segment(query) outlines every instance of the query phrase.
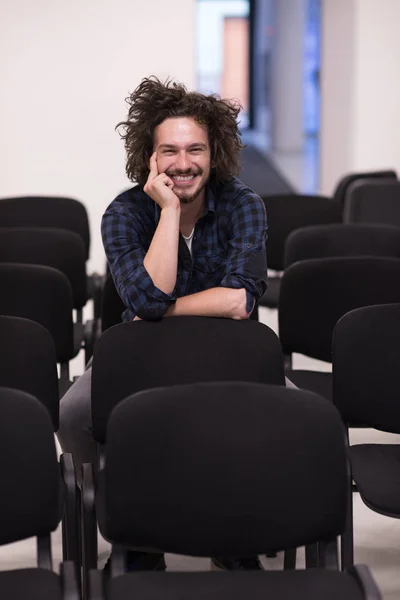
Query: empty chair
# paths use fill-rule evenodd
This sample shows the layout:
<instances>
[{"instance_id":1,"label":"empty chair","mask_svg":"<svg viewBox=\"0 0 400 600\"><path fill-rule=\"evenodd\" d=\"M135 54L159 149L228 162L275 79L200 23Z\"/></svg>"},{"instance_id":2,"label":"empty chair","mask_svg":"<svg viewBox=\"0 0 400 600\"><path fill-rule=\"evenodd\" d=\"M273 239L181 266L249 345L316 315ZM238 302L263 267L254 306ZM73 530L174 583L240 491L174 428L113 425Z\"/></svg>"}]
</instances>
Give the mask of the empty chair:
<instances>
[{"instance_id":1,"label":"empty chair","mask_svg":"<svg viewBox=\"0 0 400 600\"><path fill-rule=\"evenodd\" d=\"M57 360L60 365L64 392L69 383L69 361L77 355L81 347L74 346L73 323L72 313L73 309L72 292L70 284L66 276L59 271L50 267L35 265L11 264L0 264L0 315L22 317L39 323L49 331L52 336L54 342Z\"/></svg>"},{"instance_id":2,"label":"empty chair","mask_svg":"<svg viewBox=\"0 0 400 600\"><path fill-rule=\"evenodd\" d=\"M83 203L73 198L53 196L24 196L20 197L0 198L0 227L16 227L64 229L75 233L80 236L84 244L86 260L90 258L90 244L91 240L88 213ZM100 318L101 292L103 284L103 277L93 272L87 279L87 289L88 297L94 299L94 315L96 319Z\"/></svg>"},{"instance_id":3,"label":"empty chair","mask_svg":"<svg viewBox=\"0 0 400 600\"><path fill-rule=\"evenodd\" d=\"M337 536L345 529L347 490L350 483L347 470L346 446L340 416L333 405L308 392L246 382L215 382L159 388L138 393L121 402L112 413L108 426L105 467L99 478L96 492L100 531L112 544L111 576L101 594L102 573L92 572L93 597L117 600L131 597L159 599L183 597L221 599L241 598L308 599L341 599L381 598L367 567L352 568L347 574L338 570ZM126 573L124 562L125 546L196 556L250 556L319 542L319 569L276 572L258 571ZM93 494L94 490L85 479L82 495ZM143 453L143 446L152 450Z\"/></svg>"},{"instance_id":4,"label":"empty chair","mask_svg":"<svg viewBox=\"0 0 400 600\"><path fill-rule=\"evenodd\" d=\"M70 231L47 228L24 228L20 227L6 228L0 226L0 263L13 263L36 264L52 267L64 273L70 282L73 296L73 306L77 311L81 312L87 300L86 259L85 248L83 241L78 235Z\"/></svg>"},{"instance_id":5,"label":"empty chair","mask_svg":"<svg viewBox=\"0 0 400 600\"><path fill-rule=\"evenodd\" d=\"M89 342L93 340L92 332L94 325L92 321L83 322L83 309L88 299L88 286L86 272L86 251L82 238L75 233L70 231L50 228L0 227L0 263L38 264L55 268L65 274L71 285L73 304L73 308L76 309L77 319L74 325L74 337L76 346L85 347L87 363L91 355L91 349L88 353Z\"/></svg>"},{"instance_id":6,"label":"empty chair","mask_svg":"<svg viewBox=\"0 0 400 600\"><path fill-rule=\"evenodd\" d=\"M279 335L283 351L286 356L286 375L299 387L314 391L328 399L332 399L332 373L303 370L292 370L291 365L291 353L298 353L327 362L332 362L332 337L334 328L337 322L345 313L362 306L400 302L400 260L395 258L357 256L314 259L296 262L286 269L283 276L279 308Z\"/></svg>"},{"instance_id":7,"label":"empty chair","mask_svg":"<svg viewBox=\"0 0 400 600\"><path fill-rule=\"evenodd\" d=\"M333 198L343 206L345 205L347 195L354 183L360 180L371 182L382 179L388 179L397 180L397 174L394 170L389 169L385 170L350 173L344 176L338 183L333 194Z\"/></svg>"},{"instance_id":8,"label":"empty chair","mask_svg":"<svg viewBox=\"0 0 400 600\"><path fill-rule=\"evenodd\" d=\"M269 327L251 320L235 321L228 319L193 317L175 317L152 322L140 321L123 323L110 328L99 339L94 350L92 373L92 434L100 449L106 442L107 423L111 412L119 402L134 392L155 387L202 381L248 381L285 385L282 351L278 337ZM88 532L84 537L86 545L83 551L85 578L89 568L97 567L97 555L94 506L86 503L84 507ZM103 463L100 456L99 467Z\"/></svg>"},{"instance_id":9,"label":"empty chair","mask_svg":"<svg viewBox=\"0 0 400 600\"><path fill-rule=\"evenodd\" d=\"M289 195L269 196L262 198L266 206L268 223L267 256L268 268L279 272L284 270L284 255L286 239L293 230L306 226L333 223L340 223L342 219L342 206L337 202L323 196ZM278 305L281 280L280 276L269 276L268 281L268 289L260 300L259 305L274 308Z\"/></svg>"},{"instance_id":10,"label":"empty chair","mask_svg":"<svg viewBox=\"0 0 400 600\"><path fill-rule=\"evenodd\" d=\"M57 370L57 360L53 338L48 330L38 323L24 318L8 316L0 316L0 387L19 389L36 397L46 408L51 416L54 431L58 431L59 421L59 396Z\"/></svg>"},{"instance_id":11,"label":"empty chair","mask_svg":"<svg viewBox=\"0 0 400 600\"><path fill-rule=\"evenodd\" d=\"M153 321L140 321L123 323L107 330L97 342L93 358L92 379L92 404L93 438L101 444L105 442L107 421L111 412L118 402L134 392L153 387L200 381L239 380L285 385L281 345L275 333L267 326L250 320L240 321L220 318L188 317L176 317Z\"/></svg>"},{"instance_id":12,"label":"empty chair","mask_svg":"<svg viewBox=\"0 0 400 600\"><path fill-rule=\"evenodd\" d=\"M74 232L80 236L84 244L85 248L86 259L89 259L90 243L90 233L88 215L85 206L77 200L70 198L50 196L27 196L25 197L18 197L4 198L0 199L0 227L7 227L50 228L63 229Z\"/></svg>"},{"instance_id":13,"label":"empty chair","mask_svg":"<svg viewBox=\"0 0 400 600\"><path fill-rule=\"evenodd\" d=\"M347 426L361 423L368 427L392 433L400 434L400 408L398 398L398 375L400 368L399 338L400 334L400 304L359 308L348 313L339 320L335 328L333 342L333 399ZM367 506L378 513L400 519L400 479L399 474L400 444L394 444L362 444L351 446L349 451L353 478L361 497Z\"/></svg>"},{"instance_id":14,"label":"empty chair","mask_svg":"<svg viewBox=\"0 0 400 600\"><path fill-rule=\"evenodd\" d=\"M344 221L350 223L380 223L400 227L400 182L392 180L382 180L369 183L361 182L353 186L350 192L346 198L344 213Z\"/></svg>"},{"instance_id":15,"label":"empty chair","mask_svg":"<svg viewBox=\"0 0 400 600\"><path fill-rule=\"evenodd\" d=\"M285 250L285 267L301 260L346 256L382 256L400 258L400 228L388 225L362 224L333 224L300 228L292 232L287 239Z\"/></svg>"},{"instance_id":16,"label":"empty chair","mask_svg":"<svg viewBox=\"0 0 400 600\"><path fill-rule=\"evenodd\" d=\"M0 546L35 536L37 540L37 567L10 571L0 571L0 596L4 598L71 599L80 599L76 563L70 561L62 563L60 576L53 571L51 555L51 532L57 528L64 510L65 498L64 484L57 456L52 425L48 412L40 402L32 396L22 391L4 388L0 388L0 454L2 481L2 487L0 505Z\"/></svg>"}]
</instances>

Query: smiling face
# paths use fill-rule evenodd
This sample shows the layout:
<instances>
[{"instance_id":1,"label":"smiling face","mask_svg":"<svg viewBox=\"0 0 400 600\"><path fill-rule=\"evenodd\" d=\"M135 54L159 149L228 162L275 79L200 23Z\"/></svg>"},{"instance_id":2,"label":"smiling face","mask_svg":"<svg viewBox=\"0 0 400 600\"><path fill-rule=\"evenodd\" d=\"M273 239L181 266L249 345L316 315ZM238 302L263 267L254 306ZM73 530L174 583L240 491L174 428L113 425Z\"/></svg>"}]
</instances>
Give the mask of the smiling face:
<instances>
[{"instance_id":1,"label":"smiling face","mask_svg":"<svg viewBox=\"0 0 400 600\"><path fill-rule=\"evenodd\" d=\"M159 173L166 173L174 182L173 192L177 195L182 204L189 204L201 195L203 201L205 193L205 187L210 175L211 165L211 157L207 130L206 126L198 124L192 117L174 117L165 120L154 129L154 146L153 150L157 152L157 164Z\"/></svg>"}]
</instances>

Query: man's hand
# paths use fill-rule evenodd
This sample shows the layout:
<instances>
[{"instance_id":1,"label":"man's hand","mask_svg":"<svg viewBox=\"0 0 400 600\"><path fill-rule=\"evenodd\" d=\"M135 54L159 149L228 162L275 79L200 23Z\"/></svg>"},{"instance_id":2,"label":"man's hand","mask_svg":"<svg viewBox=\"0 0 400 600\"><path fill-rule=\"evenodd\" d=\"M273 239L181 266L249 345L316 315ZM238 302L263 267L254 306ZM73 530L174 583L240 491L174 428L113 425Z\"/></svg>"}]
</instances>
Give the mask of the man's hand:
<instances>
[{"instance_id":1,"label":"man's hand","mask_svg":"<svg viewBox=\"0 0 400 600\"><path fill-rule=\"evenodd\" d=\"M146 183L143 189L160 207L162 209L171 207L176 208L180 208L180 200L174 193L172 189L174 186L173 180L164 173L158 174L157 155L155 151L150 158L150 172Z\"/></svg>"}]
</instances>

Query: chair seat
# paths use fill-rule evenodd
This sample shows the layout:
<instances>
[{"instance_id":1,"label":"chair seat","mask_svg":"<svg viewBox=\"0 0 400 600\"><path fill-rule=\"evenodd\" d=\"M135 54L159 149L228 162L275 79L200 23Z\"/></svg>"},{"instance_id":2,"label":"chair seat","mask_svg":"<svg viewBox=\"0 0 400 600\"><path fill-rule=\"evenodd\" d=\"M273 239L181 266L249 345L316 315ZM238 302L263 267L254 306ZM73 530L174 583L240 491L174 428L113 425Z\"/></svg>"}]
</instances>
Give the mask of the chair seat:
<instances>
[{"instance_id":1,"label":"chair seat","mask_svg":"<svg viewBox=\"0 0 400 600\"><path fill-rule=\"evenodd\" d=\"M350 457L352 468L352 475L361 496L366 505L376 512L389 516L400 518L400 444L362 444L350 446Z\"/></svg>"},{"instance_id":2,"label":"chair seat","mask_svg":"<svg viewBox=\"0 0 400 600\"><path fill-rule=\"evenodd\" d=\"M332 402L332 373L328 372L324 372L301 370L290 370L290 369L285 372L286 375L297 387L314 392Z\"/></svg>"},{"instance_id":3,"label":"chair seat","mask_svg":"<svg viewBox=\"0 0 400 600\"><path fill-rule=\"evenodd\" d=\"M2 600L16 600L17 598L29 600L62 600L63 596L60 577L52 571L38 568L33 568L29 569L25 569L6 571L0 572L0 596Z\"/></svg>"},{"instance_id":4,"label":"chair seat","mask_svg":"<svg viewBox=\"0 0 400 600\"><path fill-rule=\"evenodd\" d=\"M277 308L279 303L280 290L281 284L281 277L268 277L268 286L266 292L261 297L259 301L259 306L264 306L270 308Z\"/></svg>"},{"instance_id":5,"label":"chair seat","mask_svg":"<svg viewBox=\"0 0 400 600\"><path fill-rule=\"evenodd\" d=\"M139 598L143 600L175 600L179 598L189 598L193 600L241 600L245 598L251 600L279 599L314 600L360 600L364 598L356 579L346 573L314 569L306 571L266 572L243 571L232 572L137 572L110 579L106 587L106 600L122 600L126 598Z\"/></svg>"}]
</instances>

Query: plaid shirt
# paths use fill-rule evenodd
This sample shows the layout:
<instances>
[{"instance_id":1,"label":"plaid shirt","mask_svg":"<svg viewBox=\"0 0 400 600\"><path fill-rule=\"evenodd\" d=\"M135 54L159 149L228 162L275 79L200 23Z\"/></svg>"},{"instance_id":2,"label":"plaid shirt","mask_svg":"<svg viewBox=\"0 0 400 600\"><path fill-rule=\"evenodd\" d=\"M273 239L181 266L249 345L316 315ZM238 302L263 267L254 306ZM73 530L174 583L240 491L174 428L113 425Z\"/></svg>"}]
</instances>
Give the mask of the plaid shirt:
<instances>
[{"instance_id":1,"label":"plaid shirt","mask_svg":"<svg viewBox=\"0 0 400 600\"><path fill-rule=\"evenodd\" d=\"M144 258L149 248L160 217L160 208L138 185L122 193L107 208L102 220L102 238L110 270L119 294L127 309L123 315L123 320L132 320L136 315L143 319L149 320L161 318L171 304L181 297L215 287L245 288L247 295L247 312L251 312L254 302L265 292L267 284L266 246L267 228L265 205L258 196L236 178L232 178L228 183L217 185L209 182L206 189L206 204L204 213L196 223L192 243L192 257L182 236L179 241L177 278L175 288L171 294L164 293L154 285L143 264Z\"/></svg>"}]
</instances>

